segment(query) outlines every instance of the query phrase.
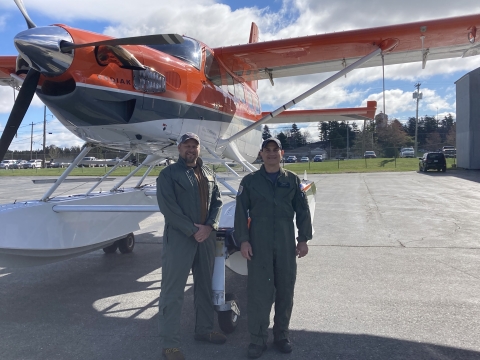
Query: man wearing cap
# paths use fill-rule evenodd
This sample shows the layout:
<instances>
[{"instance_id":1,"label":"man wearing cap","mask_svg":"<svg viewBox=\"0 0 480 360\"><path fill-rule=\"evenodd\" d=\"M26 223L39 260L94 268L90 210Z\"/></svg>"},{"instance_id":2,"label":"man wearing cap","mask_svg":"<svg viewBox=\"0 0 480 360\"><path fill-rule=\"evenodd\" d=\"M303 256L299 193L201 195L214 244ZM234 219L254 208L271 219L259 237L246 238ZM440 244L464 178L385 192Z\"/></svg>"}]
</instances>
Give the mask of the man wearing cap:
<instances>
[{"instance_id":1,"label":"man wearing cap","mask_svg":"<svg viewBox=\"0 0 480 360\"><path fill-rule=\"evenodd\" d=\"M185 133L179 140L178 148L179 154L178 161L162 170L157 180L157 200L165 221L163 237L162 270L161 290L159 304L159 327L163 345L163 355L169 360L181 360L185 358L180 349L180 318L186 282L191 268L194 278L195 340L219 344L223 344L226 340L225 335L213 331L214 321L214 309L212 299L212 278L214 265L216 232L222 205L221 197L214 174L199 158L200 140L195 133Z\"/></svg>"},{"instance_id":2,"label":"man wearing cap","mask_svg":"<svg viewBox=\"0 0 480 360\"><path fill-rule=\"evenodd\" d=\"M280 141L275 138L267 138L262 144L260 155L263 161L262 167L257 171L247 175L242 179L236 199L235 224L235 237L241 244L241 253L248 261L248 279L247 286L248 304L247 308L248 320L248 329L250 333L250 344L248 348L248 358L259 358L267 347L268 330L272 303L275 302L275 311L273 331L275 347L282 353L290 353L292 348L289 338L289 324L293 305L294 289L296 277L296 256L303 257L308 253L307 240L312 239L312 228L310 212L306 196L301 187L301 181L297 175L279 166L283 155ZM295 242L294 214L298 231L298 236Z\"/></svg>"}]
</instances>

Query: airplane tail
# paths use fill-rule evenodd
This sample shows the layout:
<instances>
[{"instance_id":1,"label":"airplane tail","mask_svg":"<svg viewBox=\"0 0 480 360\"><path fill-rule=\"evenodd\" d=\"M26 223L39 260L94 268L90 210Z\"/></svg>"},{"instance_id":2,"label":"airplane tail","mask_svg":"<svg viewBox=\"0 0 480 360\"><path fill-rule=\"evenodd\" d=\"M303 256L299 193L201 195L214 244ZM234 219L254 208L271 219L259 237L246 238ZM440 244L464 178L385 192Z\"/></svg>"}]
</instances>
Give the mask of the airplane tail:
<instances>
[{"instance_id":1,"label":"airplane tail","mask_svg":"<svg viewBox=\"0 0 480 360\"><path fill-rule=\"evenodd\" d=\"M249 43L257 43L259 39L259 30L257 25L255 24L257 23L252 22L249 40ZM249 86L250 86L253 91L256 91L258 88L258 80L256 80L247 82L245 83Z\"/></svg>"}]
</instances>

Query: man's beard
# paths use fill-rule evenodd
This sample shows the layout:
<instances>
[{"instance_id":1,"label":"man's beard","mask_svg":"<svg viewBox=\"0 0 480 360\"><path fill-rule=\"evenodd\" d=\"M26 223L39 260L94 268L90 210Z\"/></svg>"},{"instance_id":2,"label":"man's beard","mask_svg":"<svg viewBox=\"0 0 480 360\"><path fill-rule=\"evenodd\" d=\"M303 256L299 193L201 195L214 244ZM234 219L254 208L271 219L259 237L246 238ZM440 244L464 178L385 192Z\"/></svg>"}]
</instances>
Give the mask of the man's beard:
<instances>
[{"instance_id":1,"label":"man's beard","mask_svg":"<svg viewBox=\"0 0 480 360\"><path fill-rule=\"evenodd\" d=\"M196 163L196 161L198 157L197 155L193 154L185 154L185 159L186 163L191 164Z\"/></svg>"}]
</instances>

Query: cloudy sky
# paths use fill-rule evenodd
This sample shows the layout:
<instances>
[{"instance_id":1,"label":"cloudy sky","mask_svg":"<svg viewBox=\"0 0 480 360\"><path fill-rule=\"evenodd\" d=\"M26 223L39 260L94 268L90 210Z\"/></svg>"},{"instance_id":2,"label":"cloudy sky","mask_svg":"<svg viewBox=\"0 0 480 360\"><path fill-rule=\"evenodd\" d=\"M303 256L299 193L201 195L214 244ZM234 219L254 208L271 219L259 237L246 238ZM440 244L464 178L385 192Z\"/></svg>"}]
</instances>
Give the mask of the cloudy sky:
<instances>
[{"instance_id":1,"label":"cloudy sky","mask_svg":"<svg viewBox=\"0 0 480 360\"><path fill-rule=\"evenodd\" d=\"M234 0L221 2L210 0L178 0L174 2L137 0L130 2L114 0L88 0L76 1L54 0L23 0L30 16L37 26L61 23L116 37L160 33L180 33L199 39L213 47L247 43L251 22L256 22L260 29L260 41L334 32L439 18L480 13L480 3L469 0L458 0L454 2L427 0L381 0L338 0L334 2L317 0ZM390 118L397 118L404 121L415 114L415 102L411 99L415 83L420 82L423 99L420 103L419 115L443 116L448 113L455 114L455 81L468 72L480 66L480 56L470 58L428 62L426 69L422 71L420 63L387 66L385 70L386 112ZM382 96L382 68L356 70L303 102L297 108L322 108L363 106L369 100L377 100L379 112L383 107ZM319 74L294 78L277 79L273 88L267 80L260 83L259 93L263 110L274 110L332 74ZM26 23L12 0L0 0L0 55L17 55L12 41L15 34L26 29ZM31 129L33 122L34 148L40 148L42 143L43 119L43 104L35 98L12 145L12 149L29 149ZM52 134L47 136L47 145L67 146L82 145L81 141L64 129L47 109L47 131ZM4 126L13 105L13 89L0 86L0 132ZM312 124L307 130L315 136L317 124Z\"/></svg>"}]
</instances>

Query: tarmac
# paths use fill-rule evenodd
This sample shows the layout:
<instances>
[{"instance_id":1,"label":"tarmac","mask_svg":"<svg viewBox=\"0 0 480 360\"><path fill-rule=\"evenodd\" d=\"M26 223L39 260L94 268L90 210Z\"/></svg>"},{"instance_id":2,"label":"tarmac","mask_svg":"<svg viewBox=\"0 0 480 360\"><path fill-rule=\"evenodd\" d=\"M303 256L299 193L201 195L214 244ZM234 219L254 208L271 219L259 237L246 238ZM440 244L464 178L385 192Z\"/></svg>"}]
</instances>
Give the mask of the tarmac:
<instances>
[{"instance_id":1,"label":"tarmac","mask_svg":"<svg viewBox=\"0 0 480 360\"><path fill-rule=\"evenodd\" d=\"M271 344L261 359L284 359L369 360L418 359L461 360L480 359L480 244L479 235L480 193L480 172L456 170L443 173L427 172L308 175L317 185L317 200L314 224L315 234L306 257L298 260L298 271L290 338L294 348L291 354L279 354ZM134 253L106 255L102 250L54 264L22 269L0 268L0 360L77 359L162 359L157 320L157 308L160 289L163 218L157 213L141 223L141 230L135 232L136 244ZM238 327L224 345L205 344L194 341L193 290L191 278L187 283L181 321L182 347L187 359L245 359L248 342L246 303L246 278L227 270L226 290L237 295L241 316ZM28 177L0 177L0 203L39 198L50 185L34 185ZM84 191L92 185L63 184L58 193ZM28 219L19 219L19 226L28 226Z\"/></svg>"}]
</instances>

